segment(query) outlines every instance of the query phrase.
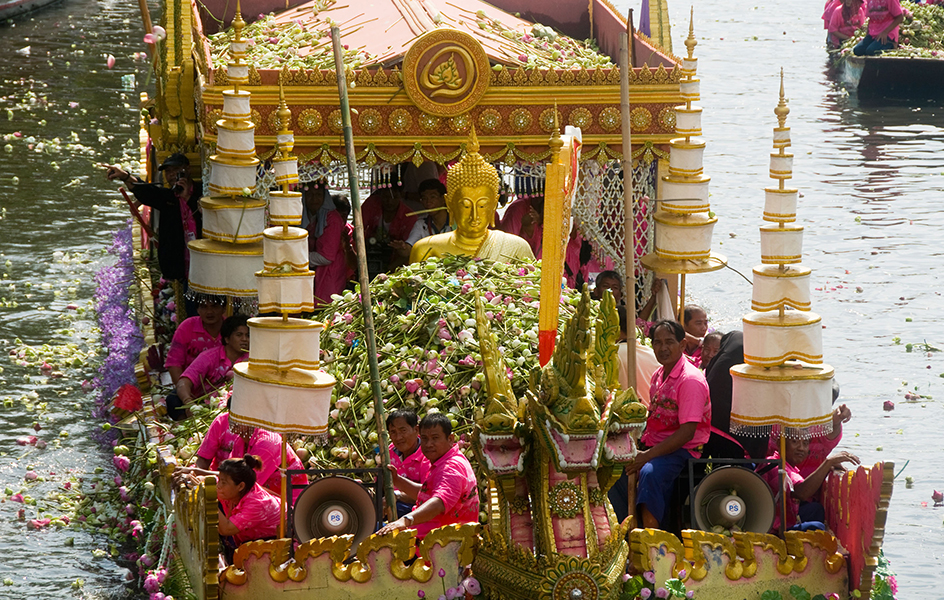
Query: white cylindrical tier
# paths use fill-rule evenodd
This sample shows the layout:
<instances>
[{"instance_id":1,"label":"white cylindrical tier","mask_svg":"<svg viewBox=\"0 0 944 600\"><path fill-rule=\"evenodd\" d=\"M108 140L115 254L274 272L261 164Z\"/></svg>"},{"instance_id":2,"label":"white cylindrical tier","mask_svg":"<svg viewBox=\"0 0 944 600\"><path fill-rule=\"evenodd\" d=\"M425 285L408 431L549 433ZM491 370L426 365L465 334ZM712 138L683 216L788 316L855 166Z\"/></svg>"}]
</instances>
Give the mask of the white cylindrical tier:
<instances>
[{"instance_id":1,"label":"white cylindrical tier","mask_svg":"<svg viewBox=\"0 0 944 600\"><path fill-rule=\"evenodd\" d=\"M763 217L765 221L781 223L790 223L796 221L796 212L797 206L798 190L794 189L765 188L765 203Z\"/></svg>"},{"instance_id":2,"label":"white cylindrical tier","mask_svg":"<svg viewBox=\"0 0 944 600\"><path fill-rule=\"evenodd\" d=\"M773 145L775 149L785 148L791 145L790 127L779 128L774 128Z\"/></svg>"},{"instance_id":3,"label":"white cylindrical tier","mask_svg":"<svg viewBox=\"0 0 944 600\"><path fill-rule=\"evenodd\" d=\"M255 272L261 269L263 264L263 247L261 242L235 245L208 239L201 239L189 242L190 260L189 284L191 290L199 293L245 297L257 296Z\"/></svg>"},{"instance_id":4,"label":"white cylindrical tier","mask_svg":"<svg viewBox=\"0 0 944 600\"><path fill-rule=\"evenodd\" d=\"M288 160L282 160L274 159L273 164L275 175L275 180L277 185L290 184L298 183L299 179L298 177L297 160L294 156Z\"/></svg>"},{"instance_id":5,"label":"white cylindrical tier","mask_svg":"<svg viewBox=\"0 0 944 600\"><path fill-rule=\"evenodd\" d=\"M697 177L703 173L703 158L705 147L705 142L693 141L687 142L683 139L671 139L669 175L679 177Z\"/></svg>"},{"instance_id":6,"label":"white cylindrical tier","mask_svg":"<svg viewBox=\"0 0 944 600\"><path fill-rule=\"evenodd\" d=\"M254 127L246 129L232 129L217 126L217 151L222 155L246 159L254 157L256 153L254 141ZM249 123L247 120L242 123Z\"/></svg>"},{"instance_id":7,"label":"white cylindrical tier","mask_svg":"<svg viewBox=\"0 0 944 600\"><path fill-rule=\"evenodd\" d=\"M294 146L294 136L291 132L284 134L278 134L276 140L278 145L280 149L287 149L290 153Z\"/></svg>"},{"instance_id":8,"label":"white cylindrical tier","mask_svg":"<svg viewBox=\"0 0 944 600\"><path fill-rule=\"evenodd\" d=\"M694 178L663 177L661 208L666 211L678 214L688 214L709 211L709 186L710 178L703 175Z\"/></svg>"},{"instance_id":9,"label":"white cylindrical tier","mask_svg":"<svg viewBox=\"0 0 944 600\"><path fill-rule=\"evenodd\" d=\"M795 265L786 265L782 267L778 265L763 265L753 268L753 281L752 310L759 311L766 311L777 310L782 306L786 308L792 308L803 311L809 311L811 306L810 289L810 280L811 268Z\"/></svg>"},{"instance_id":10,"label":"white cylindrical tier","mask_svg":"<svg viewBox=\"0 0 944 600\"><path fill-rule=\"evenodd\" d=\"M802 258L803 227L795 225L780 226L776 225L766 225L760 227L761 249L761 261L766 264L788 264L800 262Z\"/></svg>"},{"instance_id":11,"label":"white cylindrical tier","mask_svg":"<svg viewBox=\"0 0 944 600\"><path fill-rule=\"evenodd\" d=\"M264 238L264 269L271 270L287 264L296 272L307 272L309 264L308 237L308 230L296 227L289 227L287 234L283 236L283 227L270 227L263 232Z\"/></svg>"},{"instance_id":12,"label":"white cylindrical tier","mask_svg":"<svg viewBox=\"0 0 944 600\"><path fill-rule=\"evenodd\" d=\"M305 319L291 318L284 320L279 317L257 317L248 320L251 340L249 362L252 367L267 367L285 370L290 368L309 369L317 369L320 364L320 334L324 327L321 323Z\"/></svg>"},{"instance_id":13,"label":"white cylindrical tier","mask_svg":"<svg viewBox=\"0 0 944 600\"><path fill-rule=\"evenodd\" d=\"M302 194L299 192L288 192L276 191L270 192L269 203L269 220L272 225L300 225L302 217Z\"/></svg>"},{"instance_id":14,"label":"white cylindrical tier","mask_svg":"<svg viewBox=\"0 0 944 600\"><path fill-rule=\"evenodd\" d=\"M253 198L218 198L202 197L200 203L203 213L203 237L229 243L249 243L261 241L265 226L265 200Z\"/></svg>"},{"instance_id":15,"label":"white cylindrical tier","mask_svg":"<svg viewBox=\"0 0 944 600\"><path fill-rule=\"evenodd\" d=\"M701 213L686 215L676 215L669 213L657 212L654 219L656 223L655 252L661 258L673 260L681 260L685 259L702 260L709 258L713 228L717 221L717 217L710 217L705 213Z\"/></svg>"},{"instance_id":16,"label":"white cylindrical tier","mask_svg":"<svg viewBox=\"0 0 944 600\"><path fill-rule=\"evenodd\" d=\"M793 154L782 154L771 153L770 158L770 178L781 179L792 177L793 161Z\"/></svg>"},{"instance_id":17,"label":"white cylindrical tier","mask_svg":"<svg viewBox=\"0 0 944 600\"><path fill-rule=\"evenodd\" d=\"M245 54L248 48L249 43L248 40L243 40L241 41L234 41L230 42L230 52L234 54Z\"/></svg>"},{"instance_id":18,"label":"white cylindrical tier","mask_svg":"<svg viewBox=\"0 0 944 600\"><path fill-rule=\"evenodd\" d=\"M698 58L691 58L683 57L682 60L682 69L683 73L690 73L694 74L697 70L697 66Z\"/></svg>"},{"instance_id":19,"label":"white cylindrical tier","mask_svg":"<svg viewBox=\"0 0 944 600\"><path fill-rule=\"evenodd\" d=\"M752 312L744 316L742 320L743 325L744 361L752 365L766 367L777 366L788 360L799 360L810 363L818 364L823 362L821 318L816 313L787 310L781 319L779 312Z\"/></svg>"},{"instance_id":20,"label":"white cylindrical tier","mask_svg":"<svg viewBox=\"0 0 944 600\"><path fill-rule=\"evenodd\" d=\"M770 427L777 425L789 428L786 433L792 437L797 436L796 430L804 430L800 437L824 435L831 432L833 367L826 365L804 365L800 363L792 363L783 367L768 369L743 364L731 367L732 383L731 431L741 434L766 437L770 436Z\"/></svg>"},{"instance_id":21,"label":"white cylindrical tier","mask_svg":"<svg viewBox=\"0 0 944 600\"><path fill-rule=\"evenodd\" d=\"M260 313L274 312L295 314L314 311L313 283L315 275L313 271L304 272L272 273L261 270L255 273L258 289L258 309Z\"/></svg>"},{"instance_id":22,"label":"white cylindrical tier","mask_svg":"<svg viewBox=\"0 0 944 600\"><path fill-rule=\"evenodd\" d=\"M701 123L702 109L697 107L689 109L683 105L674 107L676 118L676 131L677 135L693 137L701 135Z\"/></svg>"},{"instance_id":23,"label":"white cylindrical tier","mask_svg":"<svg viewBox=\"0 0 944 600\"><path fill-rule=\"evenodd\" d=\"M227 90L222 92L223 98L222 118L232 120L249 120L251 116L251 109L250 102L251 94L246 91Z\"/></svg>"},{"instance_id":24,"label":"white cylindrical tier","mask_svg":"<svg viewBox=\"0 0 944 600\"><path fill-rule=\"evenodd\" d=\"M249 66L246 64L237 64L231 63L227 65L227 78L231 84L248 84L249 78Z\"/></svg>"},{"instance_id":25,"label":"white cylindrical tier","mask_svg":"<svg viewBox=\"0 0 944 600\"><path fill-rule=\"evenodd\" d=\"M326 433L333 386L337 383L334 377L322 371L309 371L298 369L282 370L252 367L246 362L234 365L234 379L230 413L230 422L262 428L275 433L291 433L303 435L320 435Z\"/></svg>"},{"instance_id":26,"label":"white cylindrical tier","mask_svg":"<svg viewBox=\"0 0 944 600\"><path fill-rule=\"evenodd\" d=\"M232 158L214 154L210 159L211 167L208 186L211 194L221 196L238 196L243 194L245 189L252 191L256 185L256 171L259 161L256 157L249 160Z\"/></svg>"},{"instance_id":27,"label":"white cylindrical tier","mask_svg":"<svg viewBox=\"0 0 944 600\"><path fill-rule=\"evenodd\" d=\"M699 96L700 82L697 78L687 81L684 80L680 82L680 95L683 101L690 102L699 101Z\"/></svg>"}]
</instances>

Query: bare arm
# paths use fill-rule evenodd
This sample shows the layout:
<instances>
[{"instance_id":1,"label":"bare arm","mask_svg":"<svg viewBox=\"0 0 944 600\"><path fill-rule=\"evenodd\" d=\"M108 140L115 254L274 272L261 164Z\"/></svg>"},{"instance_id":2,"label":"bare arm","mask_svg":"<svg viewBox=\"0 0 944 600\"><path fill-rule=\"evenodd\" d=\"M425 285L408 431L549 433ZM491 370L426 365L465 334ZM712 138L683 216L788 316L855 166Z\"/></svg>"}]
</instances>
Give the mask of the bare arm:
<instances>
[{"instance_id":1,"label":"bare arm","mask_svg":"<svg viewBox=\"0 0 944 600\"><path fill-rule=\"evenodd\" d=\"M218 509L219 517L218 528L219 534L227 536L235 535L239 533L239 529L227 518L221 509Z\"/></svg>"},{"instance_id":2,"label":"bare arm","mask_svg":"<svg viewBox=\"0 0 944 600\"><path fill-rule=\"evenodd\" d=\"M635 458L633 463L628 467L631 471L637 471L646 463L658 457L670 454L681 448L687 443L692 440L696 432L698 422L687 422L680 425L678 429L663 441L651 448L638 453Z\"/></svg>"},{"instance_id":3,"label":"bare arm","mask_svg":"<svg viewBox=\"0 0 944 600\"><path fill-rule=\"evenodd\" d=\"M900 25L903 22L904 16L903 14L894 18L892 22L877 36L879 40L883 43L887 43L888 39L888 35L892 30Z\"/></svg>"},{"instance_id":4,"label":"bare arm","mask_svg":"<svg viewBox=\"0 0 944 600\"><path fill-rule=\"evenodd\" d=\"M394 531L408 528L417 524L427 522L431 520L444 512L444 505L441 499L437 497L432 497L419 507L410 513L413 517L412 524L408 525L405 517L396 520L386 525L377 532L378 536Z\"/></svg>"},{"instance_id":5,"label":"bare arm","mask_svg":"<svg viewBox=\"0 0 944 600\"><path fill-rule=\"evenodd\" d=\"M388 469L391 471L394 487L405 495L409 499L415 501L422 485L398 474L392 465L388 465Z\"/></svg>"},{"instance_id":6,"label":"bare arm","mask_svg":"<svg viewBox=\"0 0 944 600\"><path fill-rule=\"evenodd\" d=\"M179 380L184 370L183 367L171 366L167 368L167 370L171 377L173 385L176 387Z\"/></svg>"},{"instance_id":7,"label":"bare arm","mask_svg":"<svg viewBox=\"0 0 944 600\"><path fill-rule=\"evenodd\" d=\"M851 410L847 406L846 404L842 404L833 411L832 420L832 430L827 438L831 440L835 439L842 434L842 424L849 421L852 416Z\"/></svg>"},{"instance_id":8,"label":"bare arm","mask_svg":"<svg viewBox=\"0 0 944 600\"><path fill-rule=\"evenodd\" d=\"M800 483L796 484L792 494L794 498L803 501L807 500L813 496L821 486L826 477L833 468L840 466L843 462L848 462L856 465L860 464L859 458L849 452L843 451L826 459L816 470Z\"/></svg>"},{"instance_id":9,"label":"bare arm","mask_svg":"<svg viewBox=\"0 0 944 600\"><path fill-rule=\"evenodd\" d=\"M180 399L184 403L188 402L192 399L193 383L188 377L179 377L175 385L175 388Z\"/></svg>"}]
</instances>

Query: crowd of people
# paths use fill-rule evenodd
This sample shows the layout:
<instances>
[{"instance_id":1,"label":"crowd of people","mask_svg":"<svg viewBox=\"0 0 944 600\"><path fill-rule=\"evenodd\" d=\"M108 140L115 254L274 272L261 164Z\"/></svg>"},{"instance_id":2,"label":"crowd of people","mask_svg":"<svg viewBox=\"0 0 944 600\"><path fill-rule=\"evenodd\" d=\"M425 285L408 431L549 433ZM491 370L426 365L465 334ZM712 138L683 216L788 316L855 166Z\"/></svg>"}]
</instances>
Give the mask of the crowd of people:
<instances>
[{"instance_id":1,"label":"crowd of people","mask_svg":"<svg viewBox=\"0 0 944 600\"><path fill-rule=\"evenodd\" d=\"M856 31L867 25L866 36L852 49L855 56L867 56L879 54L883 51L897 48L899 40L899 25L904 21L904 13L899 0L827 0L822 17L827 34L827 47L831 50L837 49L847 40L855 35Z\"/></svg>"}]
</instances>

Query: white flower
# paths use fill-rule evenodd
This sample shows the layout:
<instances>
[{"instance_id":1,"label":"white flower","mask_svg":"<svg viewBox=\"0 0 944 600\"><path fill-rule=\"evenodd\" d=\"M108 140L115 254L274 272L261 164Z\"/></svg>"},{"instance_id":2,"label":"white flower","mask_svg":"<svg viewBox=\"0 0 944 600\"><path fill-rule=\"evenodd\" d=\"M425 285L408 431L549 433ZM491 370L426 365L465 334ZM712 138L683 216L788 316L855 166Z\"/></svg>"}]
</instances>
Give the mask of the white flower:
<instances>
[{"instance_id":1,"label":"white flower","mask_svg":"<svg viewBox=\"0 0 944 600\"><path fill-rule=\"evenodd\" d=\"M472 340L474 336L472 332L466 329L462 329L458 334L459 341L464 343Z\"/></svg>"}]
</instances>

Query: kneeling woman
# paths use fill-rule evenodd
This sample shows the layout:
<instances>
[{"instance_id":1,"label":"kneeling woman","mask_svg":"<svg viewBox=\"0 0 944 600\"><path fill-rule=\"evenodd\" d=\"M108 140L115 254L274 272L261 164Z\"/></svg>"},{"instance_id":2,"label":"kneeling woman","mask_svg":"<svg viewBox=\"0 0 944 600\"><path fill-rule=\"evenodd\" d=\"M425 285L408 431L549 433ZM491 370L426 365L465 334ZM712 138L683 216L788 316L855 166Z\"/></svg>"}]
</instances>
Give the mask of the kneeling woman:
<instances>
[{"instance_id":1,"label":"kneeling woman","mask_svg":"<svg viewBox=\"0 0 944 600\"><path fill-rule=\"evenodd\" d=\"M244 458L231 458L223 461L220 466L217 487L217 496L220 502L219 522L218 529L228 563L232 561L232 554L239 545L247 541L273 538L277 535L280 518L280 499L256 483L256 471L262 467L262 462L259 457L247 454Z\"/></svg>"}]
</instances>

